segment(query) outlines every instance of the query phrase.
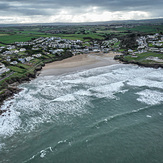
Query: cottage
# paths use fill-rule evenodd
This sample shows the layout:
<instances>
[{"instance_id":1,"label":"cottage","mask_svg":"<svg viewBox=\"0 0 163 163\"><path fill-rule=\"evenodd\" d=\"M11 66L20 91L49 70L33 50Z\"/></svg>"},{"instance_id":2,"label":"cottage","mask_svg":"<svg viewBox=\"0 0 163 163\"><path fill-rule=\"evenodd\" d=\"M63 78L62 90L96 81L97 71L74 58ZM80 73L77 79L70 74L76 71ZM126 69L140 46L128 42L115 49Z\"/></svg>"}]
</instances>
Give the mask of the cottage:
<instances>
[{"instance_id":1,"label":"cottage","mask_svg":"<svg viewBox=\"0 0 163 163\"><path fill-rule=\"evenodd\" d=\"M33 47L32 50L39 50L39 48L37 48Z\"/></svg>"},{"instance_id":2,"label":"cottage","mask_svg":"<svg viewBox=\"0 0 163 163\"><path fill-rule=\"evenodd\" d=\"M19 63L17 61L13 61L11 62L9 63L13 65L15 65Z\"/></svg>"},{"instance_id":3,"label":"cottage","mask_svg":"<svg viewBox=\"0 0 163 163\"><path fill-rule=\"evenodd\" d=\"M9 50L15 49L16 48L13 44L13 46L10 45L6 48Z\"/></svg>"},{"instance_id":4,"label":"cottage","mask_svg":"<svg viewBox=\"0 0 163 163\"><path fill-rule=\"evenodd\" d=\"M18 61L22 62L20 63L25 63L25 59L23 58L18 58Z\"/></svg>"},{"instance_id":5,"label":"cottage","mask_svg":"<svg viewBox=\"0 0 163 163\"><path fill-rule=\"evenodd\" d=\"M11 69L6 68L4 64L0 63L0 75L4 73L9 71Z\"/></svg>"},{"instance_id":6,"label":"cottage","mask_svg":"<svg viewBox=\"0 0 163 163\"><path fill-rule=\"evenodd\" d=\"M155 43L156 46L161 47L162 45L162 43L157 43L159 42Z\"/></svg>"},{"instance_id":7,"label":"cottage","mask_svg":"<svg viewBox=\"0 0 163 163\"><path fill-rule=\"evenodd\" d=\"M138 46L137 50L138 49L143 49L147 46L141 45L143 46Z\"/></svg>"},{"instance_id":8,"label":"cottage","mask_svg":"<svg viewBox=\"0 0 163 163\"><path fill-rule=\"evenodd\" d=\"M128 53L133 53L133 51L134 50L130 49L129 48Z\"/></svg>"},{"instance_id":9,"label":"cottage","mask_svg":"<svg viewBox=\"0 0 163 163\"><path fill-rule=\"evenodd\" d=\"M101 51L99 49L95 49L94 48L93 52L97 53Z\"/></svg>"},{"instance_id":10,"label":"cottage","mask_svg":"<svg viewBox=\"0 0 163 163\"><path fill-rule=\"evenodd\" d=\"M21 52L23 52L27 50L25 48L21 48L20 51Z\"/></svg>"},{"instance_id":11,"label":"cottage","mask_svg":"<svg viewBox=\"0 0 163 163\"><path fill-rule=\"evenodd\" d=\"M42 56L42 54L35 54L31 56L38 58Z\"/></svg>"},{"instance_id":12,"label":"cottage","mask_svg":"<svg viewBox=\"0 0 163 163\"><path fill-rule=\"evenodd\" d=\"M53 54L60 54L65 51L62 49L57 49L55 50L49 50L49 52L51 52Z\"/></svg>"},{"instance_id":13,"label":"cottage","mask_svg":"<svg viewBox=\"0 0 163 163\"><path fill-rule=\"evenodd\" d=\"M149 48L149 51L156 52L160 52L159 48Z\"/></svg>"},{"instance_id":14,"label":"cottage","mask_svg":"<svg viewBox=\"0 0 163 163\"><path fill-rule=\"evenodd\" d=\"M33 57L27 57L24 59L28 62L33 59L35 58Z\"/></svg>"}]
</instances>

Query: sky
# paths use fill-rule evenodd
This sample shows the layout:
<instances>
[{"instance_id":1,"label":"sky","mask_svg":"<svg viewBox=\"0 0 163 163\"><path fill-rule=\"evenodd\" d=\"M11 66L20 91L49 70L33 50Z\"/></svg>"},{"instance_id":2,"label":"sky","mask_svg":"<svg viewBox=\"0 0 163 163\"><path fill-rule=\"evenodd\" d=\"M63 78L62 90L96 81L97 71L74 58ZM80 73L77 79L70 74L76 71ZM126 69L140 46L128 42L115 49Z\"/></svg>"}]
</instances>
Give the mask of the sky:
<instances>
[{"instance_id":1,"label":"sky","mask_svg":"<svg viewBox=\"0 0 163 163\"><path fill-rule=\"evenodd\" d=\"M146 19L163 18L163 0L0 0L0 24L26 23L43 23L66 22L94 22L101 21L122 20L133 20Z\"/></svg>"}]
</instances>

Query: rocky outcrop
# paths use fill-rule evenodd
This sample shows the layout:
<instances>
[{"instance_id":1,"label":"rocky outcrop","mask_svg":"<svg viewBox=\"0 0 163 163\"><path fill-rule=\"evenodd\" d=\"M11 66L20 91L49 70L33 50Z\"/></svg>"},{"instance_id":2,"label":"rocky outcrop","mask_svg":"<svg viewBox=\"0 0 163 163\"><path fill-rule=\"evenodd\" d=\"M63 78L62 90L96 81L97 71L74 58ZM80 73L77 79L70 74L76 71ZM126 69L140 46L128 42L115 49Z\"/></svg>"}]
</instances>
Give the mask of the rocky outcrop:
<instances>
[{"instance_id":1,"label":"rocky outcrop","mask_svg":"<svg viewBox=\"0 0 163 163\"><path fill-rule=\"evenodd\" d=\"M21 91L22 90L16 87L13 87L9 86L9 87L1 91L0 98L0 107L3 103L3 101L17 93ZM4 112L6 111L4 110L0 110L0 115Z\"/></svg>"},{"instance_id":2,"label":"rocky outcrop","mask_svg":"<svg viewBox=\"0 0 163 163\"><path fill-rule=\"evenodd\" d=\"M144 67L159 68L163 68L163 63L156 63L158 62L154 63L150 63L140 62L133 60L129 61L123 58L125 57L122 55L117 55L113 58L116 60L118 60L125 64L134 64Z\"/></svg>"}]
</instances>

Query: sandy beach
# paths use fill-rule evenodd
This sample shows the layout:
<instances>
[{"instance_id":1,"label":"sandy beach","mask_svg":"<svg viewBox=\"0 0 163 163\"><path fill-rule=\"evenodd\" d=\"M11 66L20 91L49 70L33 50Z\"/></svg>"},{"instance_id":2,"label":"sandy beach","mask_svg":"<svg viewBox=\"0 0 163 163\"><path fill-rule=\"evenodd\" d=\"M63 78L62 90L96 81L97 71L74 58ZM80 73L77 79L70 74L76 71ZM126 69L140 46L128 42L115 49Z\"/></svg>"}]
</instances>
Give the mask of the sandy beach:
<instances>
[{"instance_id":1,"label":"sandy beach","mask_svg":"<svg viewBox=\"0 0 163 163\"><path fill-rule=\"evenodd\" d=\"M99 67L111 65L120 63L118 62L113 59L115 55L119 55L121 53L110 52L108 53L96 53L82 54L74 56L70 58L65 59L61 61L57 61L55 62L49 63L45 65L40 73L40 76L57 75L63 74L71 72L79 71L87 69Z\"/></svg>"}]
</instances>

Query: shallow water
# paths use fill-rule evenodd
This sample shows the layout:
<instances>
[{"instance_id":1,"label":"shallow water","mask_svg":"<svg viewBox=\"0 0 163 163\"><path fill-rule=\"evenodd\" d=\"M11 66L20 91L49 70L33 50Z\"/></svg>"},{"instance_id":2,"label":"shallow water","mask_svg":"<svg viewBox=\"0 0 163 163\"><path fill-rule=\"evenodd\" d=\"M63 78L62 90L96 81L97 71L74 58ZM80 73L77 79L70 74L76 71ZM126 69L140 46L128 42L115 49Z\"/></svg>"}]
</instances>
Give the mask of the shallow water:
<instances>
[{"instance_id":1,"label":"shallow water","mask_svg":"<svg viewBox=\"0 0 163 163\"><path fill-rule=\"evenodd\" d=\"M6 116L0 116L0 162L25 163L49 163L73 163L80 162L97 163L101 162L106 163L110 162L137 163L162 162L163 158L163 143L162 139L163 135L163 69L142 68L131 65L114 65L112 66L102 67L64 75L39 77L29 83L20 85L24 90L14 97L15 98L5 103L2 109L8 109L11 111L5 113Z\"/></svg>"}]
</instances>

